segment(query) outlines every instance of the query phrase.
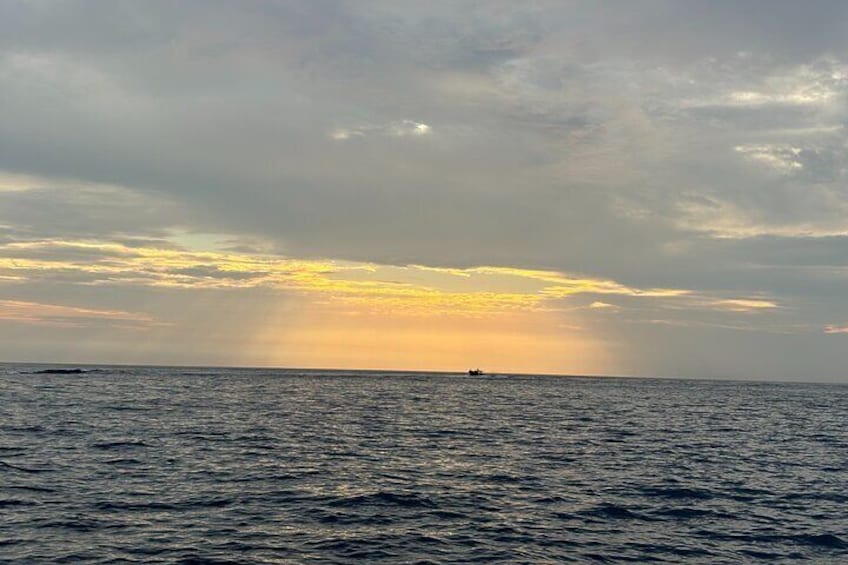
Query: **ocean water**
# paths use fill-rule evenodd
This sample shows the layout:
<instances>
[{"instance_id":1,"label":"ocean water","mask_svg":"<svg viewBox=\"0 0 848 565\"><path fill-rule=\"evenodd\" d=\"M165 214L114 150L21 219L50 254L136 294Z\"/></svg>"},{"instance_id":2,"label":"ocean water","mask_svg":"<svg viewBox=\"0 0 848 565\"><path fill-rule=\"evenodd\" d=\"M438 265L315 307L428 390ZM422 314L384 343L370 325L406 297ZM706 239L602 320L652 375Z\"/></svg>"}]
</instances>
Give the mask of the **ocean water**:
<instances>
[{"instance_id":1,"label":"ocean water","mask_svg":"<svg viewBox=\"0 0 848 565\"><path fill-rule=\"evenodd\" d=\"M0 561L18 563L509 563L620 562L733 563L767 560L848 563L848 386L635 379L459 376L399 373L104 367L84 374L32 374L44 366L0 365Z\"/></svg>"}]
</instances>

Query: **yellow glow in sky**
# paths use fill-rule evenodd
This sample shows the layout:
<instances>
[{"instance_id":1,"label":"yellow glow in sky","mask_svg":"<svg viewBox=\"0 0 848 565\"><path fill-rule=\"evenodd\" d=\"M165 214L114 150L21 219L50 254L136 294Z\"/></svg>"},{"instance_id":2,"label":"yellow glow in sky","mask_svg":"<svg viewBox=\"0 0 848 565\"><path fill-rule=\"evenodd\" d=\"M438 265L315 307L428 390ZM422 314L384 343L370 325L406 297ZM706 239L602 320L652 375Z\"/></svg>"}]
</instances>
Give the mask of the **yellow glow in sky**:
<instances>
[{"instance_id":1,"label":"yellow glow in sky","mask_svg":"<svg viewBox=\"0 0 848 565\"><path fill-rule=\"evenodd\" d=\"M355 368L383 368L458 371L473 365L500 372L599 373L615 371L615 347L593 333L587 317L618 316L627 310L618 300L659 301L671 309L706 308L718 311L754 312L777 307L776 303L761 297L711 297L671 288L635 288L616 281L550 271L494 266L447 268L419 265L396 266L328 260L308 260L261 253L241 253L216 248L214 237L201 236L175 241L173 246L129 246L118 242L50 239L8 243L0 247L0 275L9 285L67 280L77 287L137 289L149 297L147 305L139 302L135 311L88 307L83 305L7 301L0 312L0 320L29 325L82 328L97 322L113 331L104 338L104 348L120 346L121 332L130 332L138 353L173 350L170 358L189 363L222 362L218 356L229 350L224 362L231 364ZM177 303L153 314L155 304L166 298ZM185 247L192 241L203 243L195 248Z\"/></svg>"}]
</instances>

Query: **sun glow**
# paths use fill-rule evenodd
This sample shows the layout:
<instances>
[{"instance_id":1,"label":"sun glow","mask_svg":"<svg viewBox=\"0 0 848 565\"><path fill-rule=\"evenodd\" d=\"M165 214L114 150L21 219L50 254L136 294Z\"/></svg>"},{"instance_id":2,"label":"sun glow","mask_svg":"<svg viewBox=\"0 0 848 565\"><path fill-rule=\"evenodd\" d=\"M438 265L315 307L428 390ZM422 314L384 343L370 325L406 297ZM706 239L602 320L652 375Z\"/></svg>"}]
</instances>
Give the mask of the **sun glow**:
<instances>
[{"instance_id":1,"label":"sun glow","mask_svg":"<svg viewBox=\"0 0 848 565\"><path fill-rule=\"evenodd\" d=\"M448 267L421 265L387 265L326 259L298 259L274 254L237 252L214 246L215 237L198 236L193 238L176 238L167 245L106 241L43 239L0 244L0 275L7 284L46 284L58 280L88 289L116 287L180 298L180 315L169 308L156 312L90 308L75 304L6 303L6 323L142 330L149 338L143 347L166 351L171 346L178 361L182 353L174 345L182 342L186 328L205 326L204 343L191 348L211 355L237 342L239 355L231 363L325 367L396 368L454 370L472 362L505 371L603 373L615 370L614 347L594 335L592 320L609 321L628 312L629 305L656 303L672 309L707 308L731 313L778 308L774 301L728 296L708 297L685 289L635 287L614 280L560 272L502 266ZM199 248L186 247L197 239ZM608 303L613 296L623 304Z\"/></svg>"}]
</instances>

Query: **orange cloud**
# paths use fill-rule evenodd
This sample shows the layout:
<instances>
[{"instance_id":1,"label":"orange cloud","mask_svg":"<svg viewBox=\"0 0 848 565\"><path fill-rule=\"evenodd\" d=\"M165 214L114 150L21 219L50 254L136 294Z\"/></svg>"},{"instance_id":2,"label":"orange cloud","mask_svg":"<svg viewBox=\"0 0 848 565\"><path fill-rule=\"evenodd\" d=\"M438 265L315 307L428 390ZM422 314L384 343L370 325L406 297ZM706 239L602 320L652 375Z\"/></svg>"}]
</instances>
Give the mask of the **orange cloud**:
<instances>
[{"instance_id":1,"label":"orange cloud","mask_svg":"<svg viewBox=\"0 0 848 565\"><path fill-rule=\"evenodd\" d=\"M674 297L686 295L689 291L677 289L643 289L628 287L611 280L572 277L553 271L484 266L465 269L451 269L417 265L397 267L329 260L301 260L272 255L127 246L112 242L44 240L6 244L0 248L8 257L0 257L0 276L48 277L51 273L75 273L86 277L80 284L135 284L149 286L194 289L231 289L265 287L300 293L325 296L363 307L421 314L444 311L454 313L492 313L519 310L541 310L553 308L547 302L579 294L614 294L645 297ZM458 291L449 280L456 277L475 280L468 289ZM426 282L422 282L416 273L427 274Z\"/></svg>"},{"instance_id":2,"label":"orange cloud","mask_svg":"<svg viewBox=\"0 0 848 565\"><path fill-rule=\"evenodd\" d=\"M138 324L151 324L155 321L146 314L115 310L94 309L26 301L6 300L0 300L0 320L4 320L17 322L58 326L77 326L86 320L105 320L115 322Z\"/></svg>"}]
</instances>

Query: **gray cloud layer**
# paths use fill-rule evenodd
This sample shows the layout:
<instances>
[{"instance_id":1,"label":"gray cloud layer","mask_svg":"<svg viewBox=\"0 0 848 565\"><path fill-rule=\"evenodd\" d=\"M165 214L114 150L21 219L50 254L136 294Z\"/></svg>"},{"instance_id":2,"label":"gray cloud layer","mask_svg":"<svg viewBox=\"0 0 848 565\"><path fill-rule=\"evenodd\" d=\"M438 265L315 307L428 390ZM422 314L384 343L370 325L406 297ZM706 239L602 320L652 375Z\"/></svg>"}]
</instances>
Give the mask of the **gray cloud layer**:
<instances>
[{"instance_id":1,"label":"gray cloud layer","mask_svg":"<svg viewBox=\"0 0 848 565\"><path fill-rule=\"evenodd\" d=\"M170 229L231 234L268 241L286 254L440 266L503 265L583 272L632 284L767 295L791 304L798 322L814 327L848 323L848 309L842 300L848 263L848 201L845 127L848 89L848 6L844 2L722 1L645 1L639 2L276 2L4 2L0 7L0 170L48 179L34 191L0 192L1 237L162 237ZM627 335L634 348L653 348L659 338L637 330ZM830 354L803 357L821 372L836 373ZM694 337L675 342L682 351L699 350ZM838 347L838 335L805 350ZM759 339L779 352L782 342Z\"/></svg>"}]
</instances>

